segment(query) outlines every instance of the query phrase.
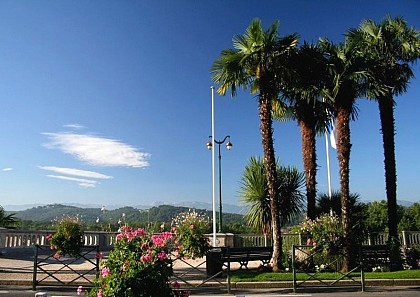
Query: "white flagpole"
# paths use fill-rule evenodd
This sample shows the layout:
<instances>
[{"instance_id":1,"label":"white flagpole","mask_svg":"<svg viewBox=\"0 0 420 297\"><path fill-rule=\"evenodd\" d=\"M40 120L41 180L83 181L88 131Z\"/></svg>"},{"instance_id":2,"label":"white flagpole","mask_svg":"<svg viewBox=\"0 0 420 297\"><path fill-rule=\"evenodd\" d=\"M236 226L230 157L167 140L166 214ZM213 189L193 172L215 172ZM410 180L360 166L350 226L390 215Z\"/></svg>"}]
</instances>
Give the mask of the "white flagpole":
<instances>
[{"instance_id":1,"label":"white flagpole","mask_svg":"<svg viewBox=\"0 0 420 297\"><path fill-rule=\"evenodd\" d=\"M214 88L212 85L211 89L212 111L212 137L211 141L212 147L212 196L213 216L213 247L216 247L216 199L215 178L215 134L214 113Z\"/></svg>"},{"instance_id":2,"label":"white flagpole","mask_svg":"<svg viewBox=\"0 0 420 297\"><path fill-rule=\"evenodd\" d=\"M327 169L328 187L328 194L331 202L332 197L331 180L330 166L329 151L329 150L328 131L326 127L325 131L325 135L326 151ZM332 208L331 206L330 210L330 214L333 215Z\"/></svg>"}]
</instances>

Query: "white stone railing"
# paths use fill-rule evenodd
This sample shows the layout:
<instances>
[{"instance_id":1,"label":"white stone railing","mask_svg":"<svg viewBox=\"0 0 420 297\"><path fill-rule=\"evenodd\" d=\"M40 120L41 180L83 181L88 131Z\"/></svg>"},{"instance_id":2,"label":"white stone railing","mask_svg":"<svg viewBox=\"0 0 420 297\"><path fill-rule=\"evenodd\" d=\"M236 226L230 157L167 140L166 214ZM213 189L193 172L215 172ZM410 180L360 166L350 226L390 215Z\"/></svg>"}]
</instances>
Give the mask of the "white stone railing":
<instances>
[{"instance_id":1,"label":"white stone railing","mask_svg":"<svg viewBox=\"0 0 420 297\"><path fill-rule=\"evenodd\" d=\"M19 248L32 248L35 244L40 245L47 245L49 244L46 238L53 231L27 231L4 229L0 229L0 252L5 249L9 250ZM217 234L217 246L268 246L272 245L271 237L260 235L245 235L223 234ZM99 246L101 251L106 251L111 250L116 239L116 233L112 233L99 231L86 231L84 234L85 246ZM401 244L406 247L410 247L415 246L420 247L420 231L404 231L399 234ZM300 245L307 243L305 237L298 234L283 233L283 247L288 250L293 244ZM371 233L364 243L366 245L375 245L386 244L388 238L388 234L383 232ZM206 234L210 241L212 241L212 234Z\"/></svg>"},{"instance_id":2,"label":"white stone railing","mask_svg":"<svg viewBox=\"0 0 420 297\"><path fill-rule=\"evenodd\" d=\"M0 249L28 248L31 248L35 245L49 245L48 240L46 239L49 234L53 233L53 231L25 231L5 229L0 229ZM97 232L86 231L84 234L84 246L100 246L101 250L104 251L111 249L115 240L116 234L112 233L104 232Z\"/></svg>"}]
</instances>

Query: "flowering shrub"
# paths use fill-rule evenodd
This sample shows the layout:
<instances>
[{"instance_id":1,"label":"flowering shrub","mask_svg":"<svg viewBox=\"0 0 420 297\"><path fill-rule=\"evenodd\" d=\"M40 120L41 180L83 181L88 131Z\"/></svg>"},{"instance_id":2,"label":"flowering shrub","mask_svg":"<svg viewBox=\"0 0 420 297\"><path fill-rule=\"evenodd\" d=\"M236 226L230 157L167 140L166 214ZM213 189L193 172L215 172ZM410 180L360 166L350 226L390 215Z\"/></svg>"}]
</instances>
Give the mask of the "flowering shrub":
<instances>
[{"instance_id":1,"label":"flowering shrub","mask_svg":"<svg viewBox=\"0 0 420 297\"><path fill-rule=\"evenodd\" d=\"M179 255L179 256L192 259L196 258L200 258L204 256L210 248L208 239L203 236L208 231L209 225L209 220L205 216L194 211L179 213L173 220L172 224L173 226L173 231L176 235L176 249Z\"/></svg>"},{"instance_id":2,"label":"flowering shrub","mask_svg":"<svg viewBox=\"0 0 420 297\"><path fill-rule=\"evenodd\" d=\"M406 270L416 269L420 269L420 248L412 247L404 248L403 248L402 252L403 268Z\"/></svg>"},{"instance_id":3,"label":"flowering shrub","mask_svg":"<svg viewBox=\"0 0 420 297\"><path fill-rule=\"evenodd\" d=\"M50 242L51 248L56 250L54 257L57 258L67 255L76 257L80 255L81 249L84 243L83 236L83 232L81 223L78 217L63 216L62 218L56 220L56 231L53 235L49 234L46 239Z\"/></svg>"},{"instance_id":4,"label":"flowering shrub","mask_svg":"<svg viewBox=\"0 0 420 297\"><path fill-rule=\"evenodd\" d=\"M321 250L325 254L335 254L339 253L343 245L343 229L340 221L338 217L325 214L313 220L307 219L302 223L300 228L300 232L309 236L308 241L308 245L313 245L316 250Z\"/></svg>"},{"instance_id":5,"label":"flowering shrub","mask_svg":"<svg viewBox=\"0 0 420 297\"><path fill-rule=\"evenodd\" d=\"M169 278L173 275L172 262L169 255L174 239L173 234L167 232L151 235L147 234L144 229L134 229L125 225L118 235L114 248L109 254L108 259L102 260L101 265L100 277L96 280L95 288L89 292L89 296L101 297L114 296L137 296L150 297L177 296L169 282Z\"/></svg>"}]
</instances>

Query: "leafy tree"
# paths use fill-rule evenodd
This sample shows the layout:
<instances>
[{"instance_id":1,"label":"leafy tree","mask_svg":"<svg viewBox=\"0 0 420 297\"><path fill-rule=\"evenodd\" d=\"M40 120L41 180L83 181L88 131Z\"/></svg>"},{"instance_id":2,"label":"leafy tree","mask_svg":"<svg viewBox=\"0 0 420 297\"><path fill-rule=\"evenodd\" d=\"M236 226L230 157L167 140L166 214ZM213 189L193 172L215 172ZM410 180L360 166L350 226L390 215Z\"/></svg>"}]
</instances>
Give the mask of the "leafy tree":
<instances>
[{"instance_id":1,"label":"leafy tree","mask_svg":"<svg viewBox=\"0 0 420 297\"><path fill-rule=\"evenodd\" d=\"M411 229L412 231L416 231L420 230L420 204L418 203L414 203L408 208L407 213L413 218L414 224L414 228L416 229ZM405 230L409 231L406 229L405 229Z\"/></svg>"},{"instance_id":2,"label":"leafy tree","mask_svg":"<svg viewBox=\"0 0 420 297\"><path fill-rule=\"evenodd\" d=\"M248 225L266 234L271 230L271 222L270 201L266 179L265 167L264 162L259 158L251 157L245 168L242 179L242 183L240 192L244 202L250 205L249 211L245 216ZM277 164L277 180L278 194L277 199L280 206L282 225L284 225L289 221L297 216L302 212L304 205L304 196L301 191L304 181L304 176L295 167L284 167Z\"/></svg>"},{"instance_id":3,"label":"leafy tree","mask_svg":"<svg viewBox=\"0 0 420 297\"><path fill-rule=\"evenodd\" d=\"M295 47L297 43L297 34L281 37L277 36L279 23L275 22L270 28L264 31L260 19L254 19L246 30L245 34L233 37L233 43L234 49L224 49L211 68L212 78L215 83L219 84L218 93L224 96L229 88L232 96L236 95L237 88L250 89L252 94L258 94L258 104L262 142L266 171L267 183L270 200L270 207L272 220L273 240L273 271L279 271L281 267L282 238L281 233L281 219L279 215L279 207L277 198L277 189L276 185L277 177L273 139L272 114L272 102L279 94L278 83L283 77L285 72L285 61L290 53Z\"/></svg>"},{"instance_id":4,"label":"leafy tree","mask_svg":"<svg viewBox=\"0 0 420 297\"><path fill-rule=\"evenodd\" d=\"M379 232L386 230L388 218L387 213L387 204L385 200L383 200L379 202L378 201L374 201L368 204L367 215L367 224L368 228L370 231Z\"/></svg>"},{"instance_id":5,"label":"leafy tree","mask_svg":"<svg viewBox=\"0 0 420 297\"><path fill-rule=\"evenodd\" d=\"M354 43L366 58L373 61L369 70L373 74L375 81L370 87L372 92L372 96L378 101L379 105L381 123L383 139L386 189L388 208L388 225L390 237L398 239L397 226L396 170L395 151L395 126L394 109L395 105L393 97L407 92L408 85L410 80L414 75L410 65L420 58L420 31L413 28L409 28L407 22L402 18L392 18L388 16L379 24L371 20L367 20L361 23L358 29L350 30L347 35L350 41Z\"/></svg>"}]
</instances>

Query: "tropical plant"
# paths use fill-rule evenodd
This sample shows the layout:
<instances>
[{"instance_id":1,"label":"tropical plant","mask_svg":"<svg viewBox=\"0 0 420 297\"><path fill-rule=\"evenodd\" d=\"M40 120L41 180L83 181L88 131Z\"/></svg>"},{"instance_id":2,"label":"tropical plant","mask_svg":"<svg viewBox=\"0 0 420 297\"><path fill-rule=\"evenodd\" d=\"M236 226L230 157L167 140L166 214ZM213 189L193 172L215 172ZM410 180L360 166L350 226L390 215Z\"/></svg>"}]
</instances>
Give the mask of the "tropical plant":
<instances>
[{"instance_id":1,"label":"tropical plant","mask_svg":"<svg viewBox=\"0 0 420 297\"><path fill-rule=\"evenodd\" d=\"M240 192L244 202L250 205L249 211L245 216L248 225L267 234L271 229L271 223L270 200L266 181L264 161L259 158L251 157L244 170ZM304 181L304 176L295 167L284 167L277 164L277 181L276 183L278 188L277 197L280 207L282 222L283 226L290 220L299 215L302 211L304 207L304 196L301 191Z\"/></svg>"},{"instance_id":2,"label":"tropical plant","mask_svg":"<svg viewBox=\"0 0 420 297\"><path fill-rule=\"evenodd\" d=\"M329 119L326 107L323 101L323 89L326 72L326 61L323 52L319 46L315 44L309 44L305 42L289 60L289 67L292 71L292 75L288 76L282 87L282 94L283 100L287 105L285 109L283 104L278 101L273 103L273 115L275 119L282 120L286 118L296 119L301 130L302 148L302 154L306 184L307 210L307 217L311 219L315 219L316 190L316 173L317 169L316 156L316 135L324 133L328 125Z\"/></svg>"},{"instance_id":3,"label":"tropical plant","mask_svg":"<svg viewBox=\"0 0 420 297\"><path fill-rule=\"evenodd\" d=\"M348 43L341 43L336 45L325 39L321 39L319 43L325 54L327 61L329 77L327 77L325 88L325 98L331 107L331 113L336 119L337 143L336 141L339 166L341 201L342 214L341 215L345 242L343 250L344 256L343 271L348 271L350 263L350 250L351 246L350 232L349 197L350 193L349 186L349 165L351 145L350 136L350 120L355 119L357 116L355 105L355 99L365 95L367 89L366 84L370 75L365 69L367 65L363 57L357 55L352 44Z\"/></svg>"},{"instance_id":4,"label":"tropical plant","mask_svg":"<svg viewBox=\"0 0 420 297\"><path fill-rule=\"evenodd\" d=\"M1 205L0 208L0 227L10 227L17 223L18 221L18 220L15 216L17 215L14 213L6 214L6 213L3 207Z\"/></svg>"},{"instance_id":5,"label":"tropical plant","mask_svg":"<svg viewBox=\"0 0 420 297\"><path fill-rule=\"evenodd\" d=\"M391 238L398 239L397 222L396 173L395 148L395 126L394 109L395 105L393 97L407 92L410 79L414 77L413 71L410 65L420 58L420 31L409 27L406 21L402 17L394 18L388 16L380 23L376 23L370 19L362 22L358 29L350 29L347 35L349 42L353 42L358 49L365 58L371 60L369 70L375 78L375 82L370 86L371 90L371 96L378 101L381 121L381 129L383 137L385 175L386 191L388 207L388 222L389 234Z\"/></svg>"},{"instance_id":6,"label":"tropical plant","mask_svg":"<svg viewBox=\"0 0 420 297\"><path fill-rule=\"evenodd\" d=\"M55 220L56 233L48 235L47 239L50 243L52 249L56 250L54 257L57 258L67 255L71 256L76 257L80 256L81 249L84 243L82 226L79 217L62 216L62 217Z\"/></svg>"},{"instance_id":7,"label":"tropical plant","mask_svg":"<svg viewBox=\"0 0 420 297\"><path fill-rule=\"evenodd\" d=\"M193 259L197 258L201 258L206 255L207 251L211 248L208 239L204 235L208 230L210 224L208 217L193 210L193 211L184 212L177 215L172 221L173 231L176 235L177 239L176 244L176 249L180 257L184 258L184 257Z\"/></svg>"},{"instance_id":8,"label":"tropical plant","mask_svg":"<svg viewBox=\"0 0 420 297\"><path fill-rule=\"evenodd\" d=\"M236 95L237 88L250 89L252 94L258 94L258 104L262 142L266 171L267 183L270 200L270 207L272 220L273 240L273 271L279 271L281 267L282 240L281 235L281 219L279 215L279 207L277 199L277 190L276 186L277 176L273 138L272 115L272 102L279 94L278 83L284 75L285 70L284 61L297 44L297 34L281 37L277 36L279 23L275 22L268 30L264 31L260 19L254 19L246 30L245 34L233 37L233 43L234 49L224 49L211 67L212 78L215 83L219 84L218 93L224 96L229 88L232 96Z\"/></svg>"}]
</instances>

